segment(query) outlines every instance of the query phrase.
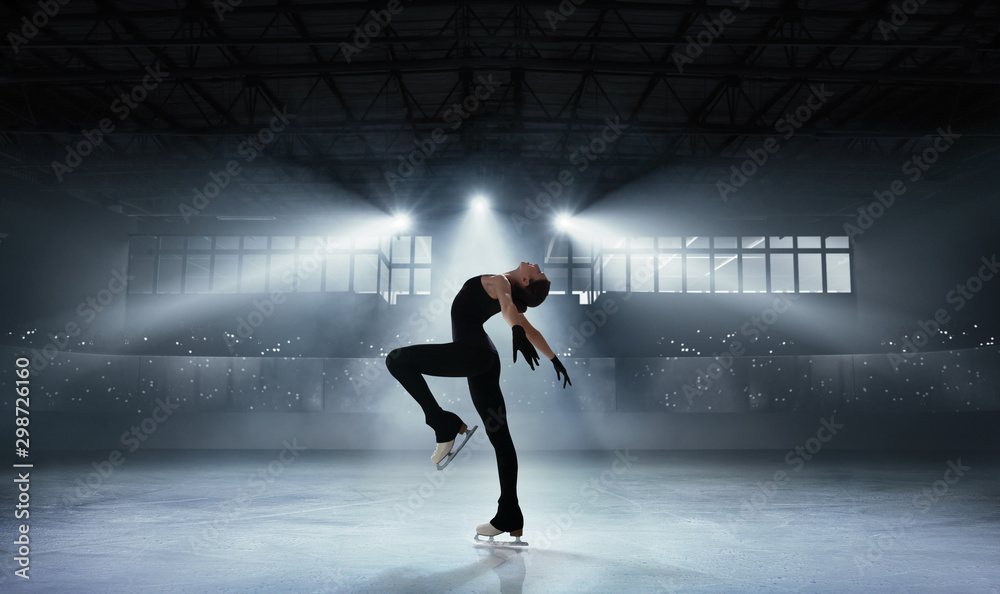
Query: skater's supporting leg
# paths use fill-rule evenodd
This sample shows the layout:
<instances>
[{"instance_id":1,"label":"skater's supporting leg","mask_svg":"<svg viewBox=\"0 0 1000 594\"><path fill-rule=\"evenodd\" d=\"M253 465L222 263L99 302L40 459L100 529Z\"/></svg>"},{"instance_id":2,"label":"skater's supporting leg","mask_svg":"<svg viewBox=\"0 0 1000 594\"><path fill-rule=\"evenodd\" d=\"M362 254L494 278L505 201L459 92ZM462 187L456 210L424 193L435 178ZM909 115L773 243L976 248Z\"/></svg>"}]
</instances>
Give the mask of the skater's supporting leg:
<instances>
[{"instance_id":1,"label":"skater's supporting leg","mask_svg":"<svg viewBox=\"0 0 1000 594\"><path fill-rule=\"evenodd\" d=\"M489 369L492 357L496 357L494 352L460 343L446 343L409 346L393 350L386 359L386 364L389 371L416 401L425 414L425 422L435 430L438 443L453 439L461 423L457 416L442 409L435 399L422 375L427 375L443 377L466 377L480 374Z\"/></svg>"},{"instance_id":2,"label":"skater's supporting leg","mask_svg":"<svg viewBox=\"0 0 1000 594\"><path fill-rule=\"evenodd\" d=\"M498 503L498 512L491 524L505 533L523 528L523 519L517 497L517 479L518 465L516 453L508 426L504 399L499 386L500 364L498 356L493 354L493 363L487 373L469 378L469 386L474 404L482 419L496 454L501 493Z\"/></svg>"}]
</instances>

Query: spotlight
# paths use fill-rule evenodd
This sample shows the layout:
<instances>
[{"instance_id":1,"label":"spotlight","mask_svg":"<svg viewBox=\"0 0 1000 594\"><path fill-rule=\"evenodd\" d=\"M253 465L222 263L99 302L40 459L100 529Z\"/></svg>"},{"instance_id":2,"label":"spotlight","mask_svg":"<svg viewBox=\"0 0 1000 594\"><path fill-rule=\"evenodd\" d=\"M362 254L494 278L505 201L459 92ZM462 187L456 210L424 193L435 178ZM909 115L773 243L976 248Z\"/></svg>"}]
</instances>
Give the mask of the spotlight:
<instances>
[{"instance_id":1,"label":"spotlight","mask_svg":"<svg viewBox=\"0 0 1000 594\"><path fill-rule=\"evenodd\" d=\"M572 220L570 216L566 214L560 214L556 216L555 225L558 230L564 231L568 230L572 226L571 221Z\"/></svg>"},{"instance_id":2,"label":"spotlight","mask_svg":"<svg viewBox=\"0 0 1000 594\"><path fill-rule=\"evenodd\" d=\"M481 195L477 195L472 198L471 205L475 212L485 212L489 207L489 203L485 196Z\"/></svg>"},{"instance_id":3,"label":"spotlight","mask_svg":"<svg viewBox=\"0 0 1000 594\"><path fill-rule=\"evenodd\" d=\"M398 232L399 231L404 231L409 228L410 224L410 218L405 214L396 214L393 219L393 230Z\"/></svg>"}]
</instances>

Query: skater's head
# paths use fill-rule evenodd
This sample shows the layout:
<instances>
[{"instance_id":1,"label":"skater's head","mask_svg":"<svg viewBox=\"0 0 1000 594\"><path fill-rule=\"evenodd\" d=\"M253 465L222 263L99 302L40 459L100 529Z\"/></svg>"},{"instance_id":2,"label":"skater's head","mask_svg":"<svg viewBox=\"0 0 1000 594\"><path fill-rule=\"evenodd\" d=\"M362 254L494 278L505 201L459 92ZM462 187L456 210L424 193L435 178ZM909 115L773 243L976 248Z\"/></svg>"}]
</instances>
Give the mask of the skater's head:
<instances>
[{"instance_id":1,"label":"skater's head","mask_svg":"<svg viewBox=\"0 0 1000 594\"><path fill-rule=\"evenodd\" d=\"M548 295L551 284L545 274L541 272L538 264L531 264L527 262L521 262L519 266L510 277L512 300L520 313L524 313L528 307L536 307L542 303Z\"/></svg>"}]
</instances>

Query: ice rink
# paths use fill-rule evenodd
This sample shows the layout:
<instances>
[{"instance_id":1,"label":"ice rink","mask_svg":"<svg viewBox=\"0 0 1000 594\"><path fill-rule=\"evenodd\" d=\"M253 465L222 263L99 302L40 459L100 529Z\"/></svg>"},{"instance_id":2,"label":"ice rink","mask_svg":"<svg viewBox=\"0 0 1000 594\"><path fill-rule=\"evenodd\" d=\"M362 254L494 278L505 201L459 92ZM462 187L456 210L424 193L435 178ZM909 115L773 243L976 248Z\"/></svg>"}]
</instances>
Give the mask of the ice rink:
<instances>
[{"instance_id":1,"label":"ice rink","mask_svg":"<svg viewBox=\"0 0 1000 594\"><path fill-rule=\"evenodd\" d=\"M519 484L528 548L492 547L473 541L474 527L492 517L498 490L493 452L481 431L445 472L436 471L424 452L295 451L295 447L271 451L140 451L108 474L103 452L50 455L31 468L30 581L13 576L13 514L3 513L3 592L502 592L997 592L1000 585L1000 468L996 455L972 452L907 453L823 451L808 459L781 451L720 452L666 451L521 452ZM3 509L15 508L11 488L4 488Z\"/></svg>"}]
</instances>

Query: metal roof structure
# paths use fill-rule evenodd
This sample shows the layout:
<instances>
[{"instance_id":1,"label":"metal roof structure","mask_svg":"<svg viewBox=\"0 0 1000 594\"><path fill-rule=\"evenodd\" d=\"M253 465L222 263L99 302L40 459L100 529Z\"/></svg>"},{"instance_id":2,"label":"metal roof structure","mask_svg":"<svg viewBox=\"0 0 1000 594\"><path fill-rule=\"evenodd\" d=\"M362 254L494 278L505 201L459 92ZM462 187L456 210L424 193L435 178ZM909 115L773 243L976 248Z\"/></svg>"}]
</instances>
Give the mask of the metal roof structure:
<instances>
[{"instance_id":1,"label":"metal roof structure","mask_svg":"<svg viewBox=\"0 0 1000 594\"><path fill-rule=\"evenodd\" d=\"M408 1L314 3L301 0L4 2L5 42L0 50L0 169L10 198L57 208L61 200L82 199L143 220L179 217L178 204L191 201L193 189L219 190L200 215L314 217L350 202L419 209L430 216L460 207L474 189L488 189L499 207L513 209L564 175L566 200L579 210L642 179L654 180L651 198L697 209L727 203L740 215L844 216L898 179L910 185L906 200L935 208L996 193L1000 155L1000 4L993 0L647 2L587 0L535 3Z\"/></svg>"}]
</instances>

